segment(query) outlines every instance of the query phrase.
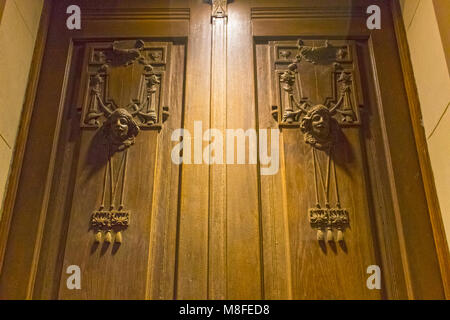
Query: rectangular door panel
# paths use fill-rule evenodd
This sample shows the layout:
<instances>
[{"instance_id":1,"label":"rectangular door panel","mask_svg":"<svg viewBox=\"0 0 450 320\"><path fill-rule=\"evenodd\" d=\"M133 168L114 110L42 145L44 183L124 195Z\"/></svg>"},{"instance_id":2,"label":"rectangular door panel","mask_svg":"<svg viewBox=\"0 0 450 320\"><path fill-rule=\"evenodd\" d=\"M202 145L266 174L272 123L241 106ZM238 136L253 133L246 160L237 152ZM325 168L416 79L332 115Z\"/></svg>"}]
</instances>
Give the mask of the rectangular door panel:
<instances>
[{"instance_id":1,"label":"rectangular door panel","mask_svg":"<svg viewBox=\"0 0 450 320\"><path fill-rule=\"evenodd\" d=\"M79 266L82 271L84 289L80 290L69 290L66 281L67 277L62 274L58 298L66 299L136 299L145 297L149 271L161 265L171 270L172 278L174 273L174 255L157 256L161 248L169 247L174 251L176 228L177 212L179 167L172 164L169 147L171 131L182 126L185 46L182 42L164 42L140 39L102 42L80 42L75 44L73 62L75 66L80 59L81 68L72 68L74 73L69 108L63 130L65 140L61 142L59 159L61 167L59 173L63 174L54 198L67 199L64 205L67 233L63 235L65 243L62 270L66 270L72 265ZM149 267L150 245L155 256L152 262L156 267ZM61 204L54 203L54 210L62 210ZM155 234L151 233L153 217L155 226ZM151 237L160 238L163 238L151 243Z\"/></svg>"},{"instance_id":2,"label":"rectangular door panel","mask_svg":"<svg viewBox=\"0 0 450 320\"><path fill-rule=\"evenodd\" d=\"M363 155L360 126L360 108L364 108L355 45L354 41L311 40L272 41L257 43L255 47L256 55L257 84L260 128L272 128L277 126L281 128L280 149L282 167L276 178L261 176L262 188L271 188L262 196L273 198L263 210L263 229L270 240L264 248L270 262L281 265L271 268L284 269L291 274L286 283L273 288L274 298L282 287L284 296L291 290L294 299L380 298L380 291L370 291L366 285L366 270L368 266L380 264L376 257L371 222L365 170L367 165ZM286 228L287 232L283 234L273 231L272 220L280 225L275 228ZM277 183L278 192L273 191L273 181ZM272 255L281 256L281 260L273 260ZM280 207L272 212L271 207Z\"/></svg>"}]
</instances>

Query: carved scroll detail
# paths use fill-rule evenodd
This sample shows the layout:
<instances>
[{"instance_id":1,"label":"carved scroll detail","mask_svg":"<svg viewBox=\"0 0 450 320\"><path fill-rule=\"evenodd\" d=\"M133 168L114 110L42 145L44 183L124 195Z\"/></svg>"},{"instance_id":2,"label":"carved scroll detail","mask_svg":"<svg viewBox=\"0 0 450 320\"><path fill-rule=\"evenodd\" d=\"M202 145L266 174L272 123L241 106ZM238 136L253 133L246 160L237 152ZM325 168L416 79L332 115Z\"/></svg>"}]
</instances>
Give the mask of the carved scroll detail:
<instances>
[{"instance_id":1,"label":"carved scroll detail","mask_svg":"<svg viewBox=\"0 0 450 320\"><path fill-rule=\"evenodd\" d=\"M149 46L142 40L135 41L115 41L110 45L93 49L88 67L92 71L89 80L89 97L83 113L82 127L99 127L115 110L120 108L128 111L142 129L159 129L170 114L168 106L160 105L163 101L164 78L166 73L168 49L168 45L156 46ZM109 91L110 83L121 81L120 76L128 76L129 81L125 82L125 87L121 90L138 93L127 101L116 101L112 96L121 94ZM136 71L140 73L140 77L132 77Z\"/></svg>"},{"instance_id":2,"label":"carved scroll detail","mask_svg":"<svg viewBox=\"0 0 450 320\"><path fill-rule=\"evenodd\" d=\"M275 79L273 87L274 92L278 92L279 98L272 106L272 115L280 126L299 126L301 115L307 113L309 108L320 105L324 105L332 111L333 116L338 115L337 119L340 125L359 125L359 114L357 108L353 71L353 59L349 45L334 45L327 41L321 46L306 46L302 40L298 40L297 45L284 45L280 43L273 42L272 47L274 51L272 58ZM333 95L321 101L313 101L303 87L301 69L305 67L304 63L313 65L316 73L324 74L328 71L332 80ZM309 73L313 69L309 68Z\"/></svg>"},{"instance_id":3,"label":"carved scroll detail","mask_svg":"<svg viewBox=\"0 0 450 320\"><path fill-rule=\"evenodd\" d=\"M325 45L317 47L305 46L303 41L299 40L297 44L298 52L296 58L299 63L303 59L313 64L328 64L332 63L338 59L341 60L345 57L346 53L342 48L335 47L330 44L329 41L325 41Z\"/></svg>"},{"instance_id":4,"label":"carved scroll detail","mask_svg":"<svg viewBox=\"0 0 450 320\"><path fill-rule=\"evenodd\" d=\"M353 101L351 97L352 85L353 78L351 74L346 72L341 72L339 77L337 81L341 86L340 90L340 94L342 101L341 108L335 110L342 116L341 121L344 123L352 123L356 121L356 115L354 111Z\"/></svg>"}]
</instances>

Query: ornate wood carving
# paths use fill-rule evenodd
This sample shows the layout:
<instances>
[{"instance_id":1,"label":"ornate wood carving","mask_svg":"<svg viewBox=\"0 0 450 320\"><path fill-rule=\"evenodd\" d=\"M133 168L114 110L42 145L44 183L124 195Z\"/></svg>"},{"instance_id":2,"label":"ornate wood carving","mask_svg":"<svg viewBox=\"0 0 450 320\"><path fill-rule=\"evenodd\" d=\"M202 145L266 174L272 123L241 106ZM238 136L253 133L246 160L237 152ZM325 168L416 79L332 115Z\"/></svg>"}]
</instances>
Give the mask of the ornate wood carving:
<instances>
[{"instance_id":1,"label":"ornate wood carving","mask_svg":"<svg viewBox=\"0 0 450 320\"><path fill-rule=\"evenodd\" d=\"M336 45L326 41L319 46L313 41L311 46L299 39L296 44L289 42L271 42L272 52L273 90L276 94L276 103L272 108L272 114L281 127L299 127L304 135L304 141L311 146L313 162L315 198L316 202L314 207L309 209L309 220L312 228L317 229L317 240L322 241L344 241L344 231L349 225L349 215L347 210L341 207L334 155L337 147L336 140L339 131L342 126L359 125L360 121L358 107L357 87L354 81L356 72L353 60L353 48L349 43L341 42ZM328 76L330 92L319 92L319 82L322 88ZM330 188L334 185L334 205L331 204ZM314 84L305 88L305 79Z\"/></svg>"},{"instance_id":2,"label":"ornate wood carving","mask_svg":"<svg viewBox=\"0 0 450 320\"><path fill-rule=\"evenodd\" d=\"M211 3L212 7L212 18L223 18L227 17L227 6L229 1L230 3L230 0L210 0L209 2Z\"/></svg>"},{"instance_id":3,"label":"ornate wood carving","mask_svg":"<svg viewBox=\"0 0 450 320\"><path fill-rule=\"evenodd\" d=\"M135 139L140 130L138 125L131 114L125 109L119 108L114 111L107 119L103 125L102 129L102 133L104 137L107 162L104 172L104 178L101 204L98 211L93 212L91 219L91 228L94 229L96 242L100 242L104 236L105 243L112 243L112 234L115 233L115 243L122 243L122 232L129 226L130 212L124 211L125 205L124 201L128 156L128 149L135 143ZM118 163L118 168L115 167Z\"/></svg>"},{"instance_id":4,"label":"ornate wood carving","mask_svg":"<svg viewBox=\"0 0 450 320\"><path fill-rule=\"evenodd\" d=\"M273 67L273 81L272 86L274 94L272 112L273 116L280 126L300 126L300 115L306 114L308 109L316 105L325 105L337 119L340 125L358 125L360 120L358 106L358 90L354 80L356 72L356 65L353 60L353 46L342 42L338 45L334 45L327 41L322 45L307 45L300 39L297 43L289 42L271 42L271 63ZM323 76L319 79L320 75L330 75L329 92L314 92L313 88L304 88L304 79L311 80L315 83L326 80Z\"/></svg>"},{"instance_id":5,"label":"ornate wood carving","mask_svg":"<svg viewBox=\"0 0 450 320\"><path fill-rule=\"evenodd\" d=\"M325 240L325 230L326 232L326 240L330 242L334 241L334 230L337 234L335 239L340 242L344 241L344 231L349 225L349 215L347 209L343 209L341 206L335 162L333 158L333 154L334 150L331 144L325 152L326 160L326 171L322 169L321 162L318 154L320 151L313 146L312 148L314 176L315 202L315 206L308 210L311 227L317 230L317 238L320 242ZM332 207L330 191L333 179L335 205ZM324 203L320 201L320 193L323 193Z\"/></svg>"},{"instance_id":6,"label":"ornate wood carving","mask_svg":"<svg viewBox=\"0 0 450 320\"><path fill-rule=\"evenodd\" d=\"M103 137L106 158L101 203L98 210L94 211L91 217L91 227L94 231L96 242L104 241L110 244L113 240L117 243L122 243L123 239L122 232L128 227L130 219L130 212L125 209L125 193L129 148L134 145L135 140L141 129L160 129L169 115L168 108L165 104L168 99L167 95L168 79L168 64L171 43L147 43L141 40L115 41L111 43L88 44L88 76L85 103L82 109L81 126L86 129L91 128L100 130Z\"/></svg>"},{"instance_id":7,"label":"ornate wood carving","mask_svg":"<svg viewBox=\"0 0 450 320\"><path fill-rule=\"evenodd\" d=\"M168 65L167 58L170 53L170 43L146 43L140 39L136 41L116 41L109 44L91 45L88 69L89 67L89 93L83 108L82 127L89 128L98 128L116 109L121 108L128 111L142 129L160 129L169 115L169 107L163 104L166 100L165 90L168 86L166 77Z\"/></svg>"}]
</instances>

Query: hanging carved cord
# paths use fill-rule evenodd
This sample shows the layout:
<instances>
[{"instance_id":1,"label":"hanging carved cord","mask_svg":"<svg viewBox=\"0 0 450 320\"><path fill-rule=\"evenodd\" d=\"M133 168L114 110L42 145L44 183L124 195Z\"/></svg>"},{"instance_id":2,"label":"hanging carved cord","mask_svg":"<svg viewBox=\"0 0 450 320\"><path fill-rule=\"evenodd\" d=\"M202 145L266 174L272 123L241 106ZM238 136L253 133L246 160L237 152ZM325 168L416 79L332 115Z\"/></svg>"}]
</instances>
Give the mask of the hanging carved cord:
<instances>
[{"instance_id":1,"label":"hanging carved cord","mask_svg":"<svg viewBox=\"0 0 450 320\"><path fill-rule=\"evenodd\" d=\"M283 108L282 124L291 125L297 123L304 134L304 141L311 146L314 172L314 186L316 203L314 207L308 210L309 219L311 227L317 230L317 240L322 241L344 241L344 231L349 225L349 215L347 210L341 207L336 168L334 157L337 135L340 125L353 123L358 120L353 106L352 89L352 77L351 72L345 71L337 61L342 60L345 55L342 49L333 46L327 41L323 47L307 46L300 39L297 44L297 54L295 58L279 76L280 90L285 93L281 98L281 104ZM299 70L299 65L303 60L308 63L326 65L333 64L336 73L339 70L339 75L336 79L338 90L336 100L329 99L323 104L312 105L307 98L303 97L304 91ZM280 50L279 55L283 63L292 53L286 50ZM330 190L332 184L334 188L334 207L330 202ZM325 154L326 170L322 170L321 159ZM273 112L275 119L278 119L278 108L274 108ZM338 116L338 120L333 117Z\"/></svg>"},{"instance_id":2,"label":"hanging carved cord","mask_svg":"<svg viewBox=\"0 0 450 320\"><path fill-rule=\"evenodd\" d=\"M91 226L94 230L95 234L95 241L100 242L104 238L105 242L112 243L112 234L115 233L115 243L122 243L123 238L121 233L129 226L130 213L124 210L124 200L127 171L128 153L129 149L135 142L135 138L138 134L140 129L130 113L124 109L117 109L107 120L103 126L102 129L106 142L106 150L107 160L104 174L102 196L101 204L99 210L94 212L91 219ZM114 165L118 160L119 164L117 171ZM109 195L109 204L106 203L108 193Z\"/></svg>"},{"instance_id":3,"label":"hanging carved cord","mask_svg":"<svg viewBox=\"0 0 450 320\"><path fill-rule=\"evenodd\" d=\"M124 207L124 192L126 177L126 167L128 156L128 149L122 153L122 156L119 169L117 176L115 175L113 163L111 160L112 155L110 154L108 158L107 166L105 170L102 199L102 203L98 211L93 213L92 220L92 226L95 230L95 238L96 242L101 242L104 233L105 242L112 243L112 232L115 232L115 242L122 243L122 232L129 226L129 212L123 211ZM120 203L116 210L116 203L117 191L120 179L121 179L120 188ZM106 207L105 203L108 185L109 180L110 206Z\"/></svg>"},{"instance_id":4,"label":"hanging carved cord","mask_svg":"<svg viewBox=\"0 0 450 320\"><path fill-rule=\"evenodd\" d=\"M335 164L332 157L333 147L330 147L327 154L327 164L326 179L324 183L323 174L317 156L317 149L312 147L314 172L314 182L316 203L314 208L309 208L309 217L311 226L317 230L317 239L320 241L325 241L324 230L326 230L326 240L330 242L334 240L333 230L337 230L337 241L344 241L344 231L349 222L347 210L341 208ZM333 171L334 186L336 203L335 207L331 207L330 200L330 179L331 171ZM319 194L319 181L325 198L325 205L321 205Z\"/></svg>"}]
</instances>

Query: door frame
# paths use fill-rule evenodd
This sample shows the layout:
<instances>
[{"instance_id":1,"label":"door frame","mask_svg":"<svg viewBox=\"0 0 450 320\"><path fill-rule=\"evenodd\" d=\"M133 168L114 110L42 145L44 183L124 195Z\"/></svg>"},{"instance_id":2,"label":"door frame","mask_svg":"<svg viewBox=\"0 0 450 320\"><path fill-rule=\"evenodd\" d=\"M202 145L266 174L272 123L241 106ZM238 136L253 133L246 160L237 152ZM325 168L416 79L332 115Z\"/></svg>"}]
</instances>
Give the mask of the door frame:
<instances>
[{"instance_id":1,"label":"door frame","mask_svg":"<svg viewBox=\"0 0 450 320\"><path fill-rule=\"evenodd\" d=\"M435 183L428 148L425 132L422 123L422 112L414 75L409 49L408 42L399 0L392 0L391 5L395 31L404 79L411 119L423 182L427 200L430 218L433 231L444 287L446 299L450 299L450 253L445 231Z\"/></svg>"},{"instance_id":2,"label":"door frame","mask_svg":"<svg viewBox=\"0 0 450 320\"><path fill-rule=\"evenodd\" d=\"M5 252L8 244L9 232L12 224L14 207L22 169L31 122L42 63L46 47L47 36L50 24L51 13L53 6L53 0L44 0L40 21L31 63L27 86L24 99L23 108L19 123L19 127L15 145L13 152L10 170L5 191L2 216L0 218L0 275L3 269ZM6 0L0 0L0 13L3 14L4 4ZM2 17L0 14L0 22Z\"/></svg>"},{"instance_id":3,"label":"door frame","mask_svg":"<svg viewBox=\"0 0 450 320\"><path fill-rule=\"evenodd\" d=\"M402 69L408 104L420 167L422 180L425 192L437 255L446 298L450 300L450 256L440 209L424 131L421 122L421 112L419 99L414 77L400 5L398 0L391 0L390 5L391 11ZM3 215L0 221L0 275L1 275L5 258L5 253L8 247L12 249L27 250L33 257L31 261L33 265L37 266L39 248L34 248L34 243L14 244L8 243L10 230L16 223L13 214L23 163L26 156L26 147L29 135L31 135L30 128L43 58L46 48L47 35L50 26L51 14L53 6L53 0L45 0L31 66L32 65L21 118L9 179L4 200ZM29 227L30 232L34 232L33 239L38 239L43 231L46 217L41 214L38 226ZM26 298L31 299L34 279L29 278ZM404 234L404 239L415 236L410 234ZM19 279L23 276L18 273L13 276ZM40 137L52 141L54 137Z\"/></svg>"}]
</instances>

